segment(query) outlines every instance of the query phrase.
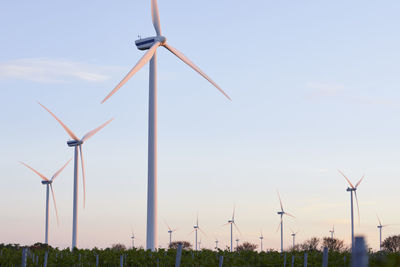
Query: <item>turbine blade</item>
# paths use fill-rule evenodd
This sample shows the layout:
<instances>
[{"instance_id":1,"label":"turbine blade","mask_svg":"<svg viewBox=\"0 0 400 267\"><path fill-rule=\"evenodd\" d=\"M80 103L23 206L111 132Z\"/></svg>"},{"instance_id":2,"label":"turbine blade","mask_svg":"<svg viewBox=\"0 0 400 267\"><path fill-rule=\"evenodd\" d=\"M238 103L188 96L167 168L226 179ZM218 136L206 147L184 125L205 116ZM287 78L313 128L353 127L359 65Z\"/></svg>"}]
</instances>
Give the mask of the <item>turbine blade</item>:
<instances>
[{"instance_id":1,"label":"turbine blade","mask_svg":"<svg viewBox=\"0 0 400 267\"><path fill-rule=\"evenodd\" d=\"M57 117L47 108L39 102L38 102L41 106L51 114L60 124L68 134L71 138L77 141L79 141L79 137L78 139L77 137L63 122Z\"/></svg>"},{"instance_id":2,"label":"turbine blade","mask_svg":"<svg viewBox=\"0 0 400 267\"><path fill-rule=\"evenodd\" d=\"M197 213L196 226L198 226L198 213Z\"/></svg>"},{"instance_id":3,"label":"turbine blade","mask_svg":"<svg viewBox=\"0 0 400 267\"><path fill-rule=\"evenodd\" d=\"M93 136L99 131L103 128L113 120L113 118L109 120L100 126L93 130L89 132L83 137L81 141L84 142Z\"/></svg>"},{"instance_id":4,"label":"turbine blade","mask_svg":"<svg viewBox=\"0 0 400 267\"><path fill-rule=\"evenodd\" d=\"M381 222L378 216L379 215L376 215L380 226L382 226Z\"/></svg>"},{"instance_id":5,"label":"turbine blade","mask_svg":"<svg viewBox=\"0 0 400 267\"><path fill-rule=\"evenodd\" d=\"M171 228L170 227L164 219L164 222L167 227L170 232L171 230Z\"/></svg>"},{"instance_id":6,"label":"turbine blade","mask_svg":"<svg viewBox=\"0 0 400 267\"><path fill-rule=\"evenodd\" d=\"M236 229L240 235L242 235L241 232L235 222L233 222L233 224Z\"/></svg>"},{"instance_id":7,"label":"turbine blade","mask_svg":"<svg viewBox=\"0 0 400 267\"><path fill-rule=\"evenodd\" d=\"M346 177L344 173L339 170L338 169L339 173L341 173L347 181L351 187L351 188L355 188L348 178Z\"/></svg>"},{"instance_id":8,"label":"turbine blade","mask_svg":"<svg viewBox=\"0 0 400 267\"><path fill-rule=\"evenodd\" d=\"M234 221L235 210L235 206L234 205L232 217L232 221Z\"/></svg>"},{"instance_id":9,"label":"turbine blade","mask_svg":"<svg viewBox=\"0 0 400 267\"><path fill-rule=\"evenodd\" d=\"M277 232L278 232L281 226L282 220L282 219L281 217L281 221L278 225L278 227L276 231Z\"/></svg>"},{"instance_id":10,"label":"turbine blade","mask_svg":"<svg viewBox=\"0 0 400 267\"><path fill-rule=\"evenodd\" d=\"M198 228L203 235L207 237L208 237L206 233L199 227Z\"/></svg>"},{"instance_id":11,"label":"turbine blade","mask_svg":"<svg viewBox=\"0 0 400 267\"><path fill-rule=\"evenodd\" d=\"M55 196L53 188L51 183L50 182L50 186L52 194L53 201L56 214L57 221L57 225L59 225L59 221L58 212L56 204Z\"/></svg>"},{"instance_id":12,"label":"turbine blade","mask_svg":"<svg viewBox=\"0 0 400 267\"><path fill-rule=\"evenodd\" d=\"M142 57L137 63L123 79L107 96L103 99L101 103L103 103L108 99L126 83L130 78L148 62L153 56L156 51L156 50L160 44L160 42L156 42Z\"/></svg>"},{"instance_id":13,"label":"turbine blade","mask_svg":"<svg viewBox=\"0 0 400 267\"><path fill-rule=\"evenodd\" d=\"M82 170L83 189L83 194L84 198L83 205L85 209L86 193L86 188L85 175L85 171L83 155L82 149L82 145L83 144L79 145L80 156L81 160Z\"/></svg>"},{"instance_id":14,"label":"turbine blade","mask_svg":"<svg viewBox=\"0 0 400 267\"><path fill-rule=\"evenodd\" d=\"M281 199L279 192L278 190L277 193L279 198L281 210L283 213L283 210L284 212L283 207Z\"/></svg>"},{"instance_id":15,"label":"turbine blade","mask_svg":"<svg viewBox=\"0 0 400 267\"><path fill-rule=\"evenodd\" d=\"M72 159L71 157L70 161L69 159L66 164L60 169L55 173L51 179L52 182L64 169L69 163Z\"/></svg>"},{"instance_id":16,"label":"turbine blade","mask_svg":"<svg viewBox=\"0 0 400 267\"><path fill-rule=\"evenodd\" d=\"M157 0L152 0L151 3L151 10L152 20L155 30L157 34L157 36L160 36L161 34L161 30L159 14Z\"/></svg>"},{"instance_id":17,"label":"turbine blade","mask_svg":"<svg viewBox=\"0 0 400 267\"><path fill-rule=\"evenodd\" d=\"M355 195L356 202L357 206L358 216L358 221L360 225L360 213L359 208L358 199L356 191L354 191Z\"/></svg>"},{"instance_id":18,"label":"turbine blade","mask_svg":"<svg viewBox=\"0 0 400 267\"><path fill-rule=\"evenodd\" d=\"M364 174L361 179L356 183L355 188L357 188L364 178L365 176Z\"/></svg>"},{"instance_id":19,"label":"turbine blade","mask_svg":"<svg viewBox=\"0 0 400 267\"><path fill-rule=\"evenodd\" d=\"M283 213L286 215L294 218L296 217L291 214L286 212L285 212Z\"/></svg>"},{"instance_id":20,"label":"turbine blade","mask_svg":"<svg viewBox=\"0 0 400 267\"><path fill-rule=\"evenodd\" d=\"M34 169L28 165L21 161L18 161L25 166L30 169L44 180L47 181L49 181L49 179L45 177L45 176Z\"/></svg>"},{"instance_id":21,"label":"turbine blade","mask_svg":"<svg viewBox=\"0 0 400 267\"><path fill-rule=\"evenodd\" d=\"M197 72L207 80L213 85L226 97L230 100L232 99L215 83L215 82L201 70L191 61L183 54L174 48L167 44L164 44L163 46L179 58L185 63Z\"/></svg>"},{"instance_id":22,"label":"turbine blade","mask_svg":"<svg viewBox=\"0 0 400 267\"><path fill-rule=\"evenodd\" d=\"M188 235L192 234L195 230L194 228Z\"/></svg>"}]
</instances>

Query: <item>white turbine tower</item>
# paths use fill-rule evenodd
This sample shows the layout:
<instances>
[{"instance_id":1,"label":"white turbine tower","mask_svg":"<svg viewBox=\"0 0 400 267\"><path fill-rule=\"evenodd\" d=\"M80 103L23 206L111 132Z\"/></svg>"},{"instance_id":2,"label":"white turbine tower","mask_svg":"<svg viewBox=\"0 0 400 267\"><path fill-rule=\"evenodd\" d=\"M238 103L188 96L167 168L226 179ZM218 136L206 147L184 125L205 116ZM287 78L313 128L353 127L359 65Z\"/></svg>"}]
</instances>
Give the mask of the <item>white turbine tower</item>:
<instances>
[{"instance_id":1,"label":"white turbine tower","mask_svg":"<svg viewBox=\"0 0 400 267\"><path fill-rule=\"evenodd\" d=\"M31 170L35 173L42 178L42 179L41 183L45 185L46 185L46 208L45 215L46 213L45 220L45 244L48 244L48 237L49 217L49 187L50 187L52 195L55 210L56 214L57 222L58 225L58 214L54 192L52 184L53 183L55 178L61 173L71 160L71 158L66 164L53 175L50 179L45 176L23 162L20 161L21 165L22 164Z\"/></svg>"},{"instance_id":2,"label":"white turbine tower","mask_svg":"<svg viewBox=\"0 0 400 267\"><path fill-rule=\"evenodd\" d=\"M171 46L167 44L166 39L161 33L161 29L157 1L151 0L151 11L153 23L157 36L136 40L135 43L139 50L148 50L117 86L110 92L102 102L103 103L117 91L139 70L150 60L149 81L149 111L148 146L148 185L147 208L147 226L146 249L156 250L158 240L157 227L157 87L156 76L157 48L162 46L168 50L197 72L206 79L213 85L223 94L229 99L229 97L218 85L183 54Z\"/></svg>"},{"instance_id":3,"label":"white turbine tower","mask_svg":"<svg viewBox=\"0 0 400 267\"><path fill-rule=\"evenodd\" d=\"M334 237L335 230L334 229L334 224L331 231L330 229L329 231L331 234L331 239L335 238Z\"/></svg>"},{"instance_id":4,"label":"white turbine tower","mask_svg":"<svg viewBox=\"0 0 400 267\"><path fill-rule=\"evenodd\" d=\"M298 232L295 232L291 229L290 229L292 233L291 234L291 235L293 239L293 245L292 246L294 251L295 245L295 238Z\"/></svg>"},{"instance_id":5,"label":"white turbine tower","mask_svg":"<svg viewBox=\"0 0 400 267\"><path fill-rule=\"evenodd\" d=\"M178 230L176 229L171 229L171 227L166 223L168 229L169 239L169 246L171 246L172 240L172 233Z\"/></svg>"},{"instance_id":6,"label":"white turbine tower","mask_svg":"<svg viewBox=\"0 0 400 267\"><path fill-rule=\"evenodd\" d=\"M280 227L281 231L281 254L283 251L283 215L286 215L294 218L294 216L284 211L282 203L279 192L277 192L278 194L279 199L280 203L281 211L277 212L278 215L280 215L280 223L277 230L278 231Z\"/></svg>"},{"instance_id":7,"label":"white turbine tower","mask_svg":"<svg viewBox=\"0 0 400 267\"><path fill-rule=\"evenodd\" d=\"M377 227L379 230L379 249L381 252L382 238L382 228L384 227L393 225L394 224L390 224L382 225L380 220L378 216L377 217L379 224Z\"/></svg>"},{"instance_id":8,"label":"white turbine tower","mask_svg":"<svg viewBox=\"0 0 400 267\"><path fill-rule=\"evenodd\" d=\"M84 200L83 204L85 208L85 193L86 189L85 180L85 172L83 155L82 148L83 143L94 135L114 119L109 120L97 128L91 131L86 134L80 139L57 117L47 108L39 102L39 104L55 118L73 140L66 141L69 147L74 147L74 182L73 189L74 187L73 200L73 220L72 241L72 245L71 249L77 247L78 225L78 177L79 161L78 148L80 156L82 169L83 193Z\"/></svg>"},{"instance_id":9,"label":"white turbine tower","mask_svg":"<svg viewBox=\"0 0 400 267\"><path fill-rule=\"evenodd\" d=\"M237 237L235 241L236 241L236 252L238 250L239 244L240 239Z\"/></svg>"},{"instance_id":10,"label":"white turbine tower","mask_svg":"<svg viewBox=\"0 0 400 267\"><path fill-rule=\"evenodd\" d=\"M263 240L264 238L261 230L260 234L260 238L259 236L260 242L260 252L264 251L263 250Z\"/></svg>"},{"instance_id":11,"label":"white turbine tower","mask_svg":"<svg viewBox=\"0 0 400 267\"><path fill-rule=\"evenodd\" d=\"M240 231L235 222L235 207L234 207L231 219L225 224L223 225L228 225L229 223L230 227L230 251L233 252L233 226L235 227L239 234L241 234Z\"/></svg>"},{"instance_id":12,"label":"white turbine tower","mask_svg":"<svg viewBox=\"0 0 400 267\"><path fill-rule=\"evenodd\" d=\"M351 200L351 241L352 247L353 249L354 241L354 225L353 206L353 191L356 199L356 200L358 215L358 220L360 223L360 217L358 201L357 194L356 192L357 188L364 178L364 174L362 177L356 184L354 187L353 185L350 181L345 175L344 173L339 170L338 170L341 175L345 178L350 186L351 187L348 187L346 191L350 192Z\"/></svg>"},{"instance_id":13,"label":"white turbine tower","mask_svg":"<svg viewBox=\"0 0 400 267\"><path fill-rule=\"evenodd\" d=\"M196 225L193 226L194 229L193 230L190 234L194 232L195 232L195 249L197 252L198 248L198 231L199 229L201 233L202 232L206 237L206 235L199 226L198 220L198 216L197 214Z\"/></svg>"},{"instance_id":14,"label":"white turbine tower","mask_svg":"<svg viewBox=\"0 0 400 267\"><path fill-rule=\"evenodd\" d=\"M218 239L215 239L215 249L218 250L218 243L219 243Z\"/></svg>"}]
</instances>

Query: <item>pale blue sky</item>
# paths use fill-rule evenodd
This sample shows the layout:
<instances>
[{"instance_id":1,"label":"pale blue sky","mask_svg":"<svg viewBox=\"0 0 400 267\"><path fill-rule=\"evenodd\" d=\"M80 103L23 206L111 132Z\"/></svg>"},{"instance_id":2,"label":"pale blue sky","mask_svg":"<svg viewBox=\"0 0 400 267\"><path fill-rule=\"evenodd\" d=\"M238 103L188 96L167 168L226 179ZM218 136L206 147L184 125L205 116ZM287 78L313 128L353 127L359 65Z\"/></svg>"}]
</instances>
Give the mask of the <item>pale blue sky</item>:
<instances>
[{"instance_id":1,"label":"pale blue sky","mask_svg":"<svg viewBox=\"0 0 400 267\"><path fill-rule=\"evenodd\" d=\"M337 172L338 167L356 181L365 173L366 177L359 190L361 223L355 232L365 234L371 247L378 248L377 212L384 223L397 223L400 219L392 209L393 203L399 203L399 127L394 116L400 111L399 75L400 39L398 35L400 2L394 1L227 1L172 1L158 0L162 29L170 44L185 54L216 81L234 100L228 101L204 79L163 48L158 49L159 223L160 246L165 246L169 236L163 220L180 229L174 237L194 242L190 233L198 210L200 225L209 236L201 238L204 246L211 247L216 236L223 246L228 245L229 230L220 226L229 219L234 203L237 208L237 222L242 232L241 240L256 242L261 228L265 234L264 248L279 248L277 188L281 193L284 205L297 219L285 219L286 225L300 231L297 238L299 242L312 236L325 236L333 223L338 237L349 241L349 200L345 181ZM85 145L87 177L87 208L79 210L79 247L105 247L117 242L128 244L131 225L135 228L138 246L144 244L145 234L147 175L147 132L148 66L136 74L122 89L103 105L99 103L124 76L143 53L133 45L138 35L145 37L154 35L150 12L150 1L71 1L64 3L45 1L5 1L0 4L1 41L0 74L2 139L0 194L0 242L28 244L43 240L45 192L39 178L17 162L22 160L49 176L72 156L73 152L65 143L67 136L59 125L35 101L40 101L53 111L80 137L113 116L115 120ZM60 216L60 226L56 227L53 208L51 212L50 244L63 247L70 246L72 214L72 164L60 176L54 185ZM384 228L384 235L398 232L398 227ZM290 232L285 230L285 243L290 244Z\"/></svg>"}]
</instances>

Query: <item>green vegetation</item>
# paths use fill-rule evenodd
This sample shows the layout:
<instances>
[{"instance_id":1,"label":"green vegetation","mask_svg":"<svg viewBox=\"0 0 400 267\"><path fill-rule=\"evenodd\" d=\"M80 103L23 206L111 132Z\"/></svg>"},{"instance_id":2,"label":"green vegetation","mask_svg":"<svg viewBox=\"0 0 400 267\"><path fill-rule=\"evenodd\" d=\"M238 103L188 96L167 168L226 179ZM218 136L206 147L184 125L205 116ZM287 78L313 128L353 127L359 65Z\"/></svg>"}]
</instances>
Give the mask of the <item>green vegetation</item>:
<instances>
[{"instance_id":1,"label":"green vegetation","mask_svg":"<svg viewBox=\"0 0 400 267\"><path fill-rule=\"evenodd\" d=\"M27 259L27 266L43 266L45 253L48 250L48 267L57 266L69 266L92 267L96 266L96 255L98 255L99 262L98 266L105 267L113 267L120 266L120 258L123 254L124 262L124 266L149 266L170 267L175 265L176 249L171 249L167 250L161 249L156 252L152 252L141 249L127 249L122 245L117 244L105 249L76 249L72 252L68 249L62 250L38 243L29 247L29 251ZM294 256L294 266L303 266L304 260L304 255L307 251L308 259L308 267L321 266L322 260L322 252L311 245L312 250L294 250L281 254L276 251L261 252L261 253L254 251L255 246L249 243L236 252L222 251L223 250L213 251L205 249L198 252L188 249L183 250L181 264L182 267L209 266L218 266L219 256L223 255L223 266L283 266L284 258L286 253L286 266L292 266L292 256ZM6 245L0 244L0 266L21 266L22 252L23 247L16 244L12 244ZM381 266L400 266L400 254L388 252L369 253L370 267ZM330 251L328 258L329 261L328 266L350 266L351 254L347 251Z\"/></svg>"}]
</instances>

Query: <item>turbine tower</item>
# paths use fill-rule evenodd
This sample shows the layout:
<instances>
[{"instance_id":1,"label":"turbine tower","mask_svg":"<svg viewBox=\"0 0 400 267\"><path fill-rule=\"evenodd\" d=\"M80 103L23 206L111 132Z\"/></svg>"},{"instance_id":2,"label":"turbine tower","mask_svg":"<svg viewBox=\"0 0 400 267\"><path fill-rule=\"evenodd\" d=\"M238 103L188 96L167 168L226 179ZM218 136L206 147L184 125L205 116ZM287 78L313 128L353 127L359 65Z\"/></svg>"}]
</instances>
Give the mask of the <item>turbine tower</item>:
<instances>
[{"instance_id":1,"label":"turbine tower","mask_svg":"<svg viewBox=\"0 0 400 267\"><path fill-rule=\"evenodd\" d=\"M238 237L237 237L235 241L236 241L236 252L238 249L239 245L239 241L240 241Z\"/></svg>"},{"instance_id":2,"label":"turbine tower","mask_svg":"<svg viewBox=\"0 0 400 267\"><path fill-rule=\"evenodd\" d=\"M199 230L205 235L206 235L202 229L200 229L198 221L198 216L197 214L196 225L193 226L194 229L193 230L190 234L194 232L195 232L195 249L197 252L198 248L198 230Z\"/></svg>"},{"instance_id":3,"label":"turbine tower","mask_svg":"<svg viewBox=\"0 0 400 267\"><path fill-rule=\"evenodd\" d=\"M148 50L137 63L122 80L105 98L102 102L103 103L117 91L139 70L150 60L149 77L149 114L148 137L148 184L147 207L147 226L146 249L156 250L158 241L157 226L157 85L156 76L157 50L161 45L168 50L206 79L230 100L229 97L218 85L183 54L168 44L165 37L161 34L161 28L157 2L156 0L151 0L151 12L153 24L156 32L156 36L137 40L134 42L139 50Z\"/></svg>"},{"instance_id":4,"label":"turbine tower","mask_svg":"<svg viewBox=\"0 0 400 267\"><path fill-rule=\"evenodd\" d=\"M379 230L379 249L381 252L382 242L382 228L388 226L390 226L390 224L384 225L382 225L380 220L378 216L377 217L379 224L377 227ZM393 225L392 223L391 225Z\"/></svg>"},{"instance_id":5,"label":"turbine tower","mask_svg":"<svg viewBox=\"0 0 400 267\"><path fill-rule=\"evenodd\" d=\"M264 238L261 230L260 234L260 238L259 236L260 242L260 252L264 251L263 250L263 240Z\"/></svg>"},{"instance_id":6,"label":"turbine tower","mask_svg":"<svg viewBox=\"0 0 400 267\"><path fill-rule=\"evenodd\" d=\"M218 244L219 242L217 238L215 241L215 249L218 250Z\"/></svg>"},{"instance_id":7,"label":"turbine tower","mask_svg":"<svg viewBox=\"0 0 400 267\"><path fill-rule=\"evenodd\" d=\"M230 251L233 252L233 226L235 227L239 234L240 234L240 231L235 222L235 207L234 207L232 216L230 220L225 224L223 225L227 225L230 224Z\"/></svg>"},{"instance_id":8,"label":"turbine tower","mask_svg":"<svg viewBox=\"0 0 400 267\"><path fill-rule=\"evenodd\" d=\"M358 201L357 195L356 191L359 185L362 181L364 178L364 174L362 177L356 184L354 187L353 185L350 181L345 175L344 173L339 170L338 170L341 175L345 178L350 186L351 187L348 187L346 191L350 192L351 200L351 240L352 248L353 250L354 240L354 225L353 206L353 191L355 196L357 206L358 216L358 220L360 223L360 217Z\"/></svg>"},{"instance_id":9,"label":"turbine tower","mask_svg":"<svg viewBox=\"0 0 400 267\"><path fill-rule=\"evenodd\" d=\"M78 235L78 178L79 160L78 149L80 155L82 171L83 191L83 197L84 199L83 204L85 208L85 192L86 190L84 161L83 156L82 146L87 140L93 136L104 127L114 119L111 119L106 122L97 128L91 131L86 134L80 139L57 117L47 108L40 103L39 104L55 118L64 129L67 133L72 139L66 142L69 147L74 147L74 169L73 202L73 222L72 239L72 243L71 250L77 246L78 240L77 241Z\"/></svg>"},{"instance_id":10,"label":"turbine tower","mask_svg":"<svg viewBox=\"0 0 400 267\"><path fill-rule=\"evenodd\" d=\"M329 230L329 231L331 234L331 239L335 238L334 237L334 232L335 232L334 228L334 224L332 230Z\"/></svg>"},{"instance_id":11,"label":"turbine tower","mask_svg":"<svg viewBox=\"0 0 400 267\"><path fill-rule=\"evenodd\" d=\"M169 225L166 223L168 229L169 237L169 246L171 246L172 240L172 233L176 231L178 229L171 229Z\"/></svg>"},{"instance_id":12,"label":"turbine tower","mask_svg":"<svg viewBox=\"0 0 400 267\"><path fill-rule=\"evenodd\" d=\"M280 203L281 211L278 211L277 214L280 215L280 223L277 230L278 231L280 227L281 231L281 254L283 251L283 216L286 215L295 218L294 216L284 211L282 203L279 192L277 192L278 194L279 199Z\"/></svg>"},{"instance_id":13,"label":"turbine tower","mask_svg":"<svg viewBox=\"0 0 400 267\"><path fill-rule=\"evenodd\" d=\"M291 235L293 239L293 251L295 247L295 240L296 234L299 232L294 232L291 228L291 233L292 231Z\"/></svg>"},{"instance_id":14,"label":"turbine tower","mask_svg":"<svg viewBox=\"0 0 400 267\"><path fill-rule=\"evenodd\" d=\"M61 173L71 160L71 158L66 164L53 175L50 179L45 176L23 162L20 161L21 165L22 164L31 170L35 173L42 178L42 179L41 183L45 185L46 185L46 197L45 226L45 244L48 244L48 237L49 217L49 187L50 187L52 195L55 210L56 214L57 222L58 225L58 214L54 192L52 184L55 178Z\"/></svg>"}]
</instances>

